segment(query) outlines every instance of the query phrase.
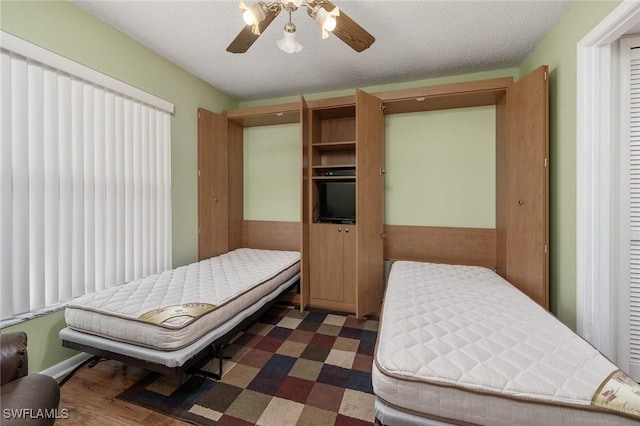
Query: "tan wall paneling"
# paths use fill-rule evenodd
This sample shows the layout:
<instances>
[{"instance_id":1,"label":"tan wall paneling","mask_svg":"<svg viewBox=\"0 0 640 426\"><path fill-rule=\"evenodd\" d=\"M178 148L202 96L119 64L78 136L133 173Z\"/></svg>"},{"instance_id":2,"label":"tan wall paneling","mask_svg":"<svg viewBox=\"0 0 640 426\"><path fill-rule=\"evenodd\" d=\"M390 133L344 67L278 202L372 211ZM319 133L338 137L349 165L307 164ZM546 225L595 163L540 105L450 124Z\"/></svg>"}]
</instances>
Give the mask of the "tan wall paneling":
<instances>
[{"instance_id":1,"label":"tan wall paneling","mask_svg":"<svg viewBox=\"0 0 640 426\"><path fill-rule=\"evenodd\" d=\"M257 221L243 221L243 247L261 249L287 250L296 251L300 251L301 233L300 222Z\"/></svg>"},{"instance_id":2,"label":"tan wall paneling","mask_svg":"<svg viewBox=\"0 0 640 426\"><path fill-rule=\"evenodd\" d=\"M494 269L496 265L496 229L434 227L389 225L385 225L385 232L386 236L384 240L385 259L424 261L428 262L454 264L482 266Z\"/></svg>"}]
</instances>

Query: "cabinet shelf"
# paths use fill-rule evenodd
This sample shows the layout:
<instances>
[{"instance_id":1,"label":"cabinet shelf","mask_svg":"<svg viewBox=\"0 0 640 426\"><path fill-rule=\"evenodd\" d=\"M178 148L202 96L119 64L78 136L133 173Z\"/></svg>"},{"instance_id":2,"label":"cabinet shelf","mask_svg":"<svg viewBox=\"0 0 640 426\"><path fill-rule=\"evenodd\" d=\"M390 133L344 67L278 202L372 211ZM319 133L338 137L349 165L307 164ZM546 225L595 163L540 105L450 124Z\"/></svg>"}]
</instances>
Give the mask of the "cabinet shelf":
<instances>
[{"instance_id":1,"label":"cabinet shelf","mask_svg":"<svg viewBox=\"0 0 640 426\"><path fill-rule=\"evenodd\" d=\"M354 168L357 166L354 164L340 164L332 165L322 164L320 165L314 165L313 164L312 169L316 170L329 169L341 169Z\"/></svg>"},{"instance_id":2,"label":"cabinet shelf","mask_svg":"<svg viewBox=\"0 0 640 426\"><path fill-rule=\"evenodd\" d=\"M315 181L320 180L327 180L348 181L354 181L356 180L356 176L350 175L352 176L314 176L311 178Z\"/></svg>"},{"instance_id":3,"label":"cabinet shelf","mask_svg":"<svg viewBox=\"0 0 640 426\"><path fill-rule=\"evenodd\" d=\"M353 163L338 163L334 165L330 164L325 164L313 165L312 168L314 173L312 176L312 180L346 180L348 181L356 179L355 171L356 165ZM355 174L335 174L336 169L341 170L351 170ZM325 174L327 171L331 171L331 173Z\"/></svg>"},{"instance_id":4,"label":"cabinet shelf","mask_svg":"<svg viewBox=\"0 0 640 426\"><path fill-rule=\"evenodd\" d=\"M340 141L338 142L333 142L313 143L312 147L320 151L348 151L355 150L356 145L356 141Z\"/></svg>"}]
</instances>

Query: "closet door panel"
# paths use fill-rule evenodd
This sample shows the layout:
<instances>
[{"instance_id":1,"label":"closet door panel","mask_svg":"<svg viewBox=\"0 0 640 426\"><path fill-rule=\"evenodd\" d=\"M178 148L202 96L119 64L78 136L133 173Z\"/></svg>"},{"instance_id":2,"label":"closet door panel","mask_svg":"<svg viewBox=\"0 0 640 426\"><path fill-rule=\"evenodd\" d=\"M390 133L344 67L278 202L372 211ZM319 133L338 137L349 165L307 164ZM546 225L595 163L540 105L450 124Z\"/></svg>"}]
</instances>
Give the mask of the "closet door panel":
<instances>
[{"instance_id":1,"label":"closet door panel","mask_svg":"<svg viewBox=\"0 0 640 426\"><path fill-rule=\"evenodd\" d=\"M381 109L382 101L378 98L359 90L356 94L356 154L357 186L356 221L358 230L357 235L356 273L357 281L356 315L360 316L380 312L383 285L383 242L382 238L384 222L384 175L382 171L384 167L384 117Z\"/></svg>"},{"instance_id":2,"label":"closet door panel","mask_svg":"<svg viewBox=\"0 0 640 426\"><path fill-rule=\"evenodd\" d=\"M548 94L547 67L542 66L513 85L507 90L508 142L507 147L506 200L507 227L506 234L506 278L513 284L542 306L548 309L549 300L548 279Z\"/></svg>"},{"instance_id":3,"label":"closet door panel","mask_svg":"<svg viewBox=\"0 0 640 426\"><path fill-rule=\"evenodd\" d=\"M244 217L243 200L244 173L243 162L243 128L237 124L229 122L227 127L228 131L228 192L228 251L234 250L243 246L243 221ZM223 174L223 169L219 171Z\"/></svg>"},{"instance_id":4,"label":"closet door panel","mask_svg":"<svg viewBox=\"0 0 640 426\"><path fill-rule=\"evenodd\" d=\"M302 174L301 185L301 240L300 249L301 253L300 306L302 312L309 302L310 283L309 270L309 228L311 220L311 212L310 205L312 201L310 197L311 192L310 187L311 163L310 153L311 135L311 118L310 111L305 99L301 95L301 110L300 114L301 132L301 140L302 144L301 153Z\"/></svg>"},{"instance_id":5,"label":"closet door panel","mask_svg":"<svg viewBox=\"0 0 640 426\"><path fill-rule=\"evenodd\" d=\"M228 252L228 125L226 117L211 112L200 108L198 112L198 215L199 237L198 253L199 259L206 259L223 253Z\"/></svg>"}]
</instances>

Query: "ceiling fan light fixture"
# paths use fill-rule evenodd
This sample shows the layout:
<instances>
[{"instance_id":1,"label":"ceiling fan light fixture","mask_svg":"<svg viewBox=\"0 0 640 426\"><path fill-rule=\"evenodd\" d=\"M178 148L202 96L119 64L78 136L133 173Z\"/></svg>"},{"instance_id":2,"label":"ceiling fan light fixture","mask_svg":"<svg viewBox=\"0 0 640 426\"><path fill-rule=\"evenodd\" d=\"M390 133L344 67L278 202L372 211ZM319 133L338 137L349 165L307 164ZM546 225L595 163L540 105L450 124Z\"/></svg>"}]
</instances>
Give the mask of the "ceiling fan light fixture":
<instances>
[{"instance_id":1,"label":"ceiling fan light fixture","mask_svg":"<svg viewBox=\"0 0 640 426\"><path fill-rule=\"evenodd\" d=\"M322 39L326 39L329 35L336 27L337 22L336 17L340 15L339 7L335 7L330 13L320 5L315 11L313 16L317 24L321 27L322 31Z\"/></svg>"},{"instance_id":2,"label":"ceiling fan light fixture","mask_svg":"<svg viewBox=\"0 0 640 426\"><path fill-rule=\"evenodd\" d=\"M286 10L287 9L295 10L297 9L302 5L303 1L304 0L280 0L280 2Z\"/></svg>"},{"instance_id":3,"label":"ceiling fan light fixture","mask_svg":"<svg viewBox=\"0 0 640 426\"><path fill-rule=\"evenodd\" d=\"M296 27L291 23L287 23L283 30L283 38L277 41L278 47L283 51L287 53L297 53L301 51L303 47L296 39L295 35Z\"/></svg>"},{"instance_id":4,"label":"ceiling fan light fixture","mask_svg":"<svg viewBox=\"0 0 640 426\"><path fill-rule=\"evenodd\" d=\"M231 53L245 53L281 12L286 11L289 16L289 24L295 28L291 22L292 14L303 7L309 16L321 27L322 39L327 38L331 31L339 39L357 52L362 52L373 44L375 38L346 14L333 4L331 0L240 0L240 7L243 11L243 18L246 23L234 40L230 43L226 50ZM300 51L302 47L295 39L294 33L296 29L289 29L285 26L285 33L282 39L277 42L283 51L292 53ZM246 6L245 1L250 2L251 6Z\"/></svg>"},{"instance_id":5,"label":"ceiling fan light fixture","mask_svg":"<svg viewBox=\"0 0 640 426\"><path fill-rule=\"evenodd\" d=\"M255 3L250 7L246 5L242 0L240 3L240 9L244 11L243 14L243 19L246 24L252 26L252 32L256 35L260 35L259 25L266 17L266 15L263 4L261 1Z\"/></svg>"}]
</instances>

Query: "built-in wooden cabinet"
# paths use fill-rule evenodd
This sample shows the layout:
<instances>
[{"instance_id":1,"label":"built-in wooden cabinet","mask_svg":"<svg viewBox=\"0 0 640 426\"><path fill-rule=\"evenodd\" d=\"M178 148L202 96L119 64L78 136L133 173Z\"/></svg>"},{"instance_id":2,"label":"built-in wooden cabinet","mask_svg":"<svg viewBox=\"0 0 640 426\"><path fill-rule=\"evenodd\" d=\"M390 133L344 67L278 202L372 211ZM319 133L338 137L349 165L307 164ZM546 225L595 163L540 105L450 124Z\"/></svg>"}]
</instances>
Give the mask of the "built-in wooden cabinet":
<instances>
[{"instance_id":1,"label":"built-in wooden cabinet","mask_svg":"<svg viewBox=\"0 0 640 426\"><path fill-rule=\"evenodd\" d=\"M383 286L383 259L400 259L486 266L492 268L546 309L549 303L548 148L548 92L547 67L542 67L514 83L511 77L398 90L370 94L357 90L354 96L307 101L303 98L297 103L231 110L220 115L201 111L199 123L199 243L200 259L242 246L301 250L301 273L300 294L292 300L302 308L312 306L354 313L359 316L379 312ZM418 226L384 225L384 115L389 114L496 105L496 229L441 228ZM243 127L301 123L301 214L299 223L244 221L242 215L242 137ZM326 181L348 181L356 184L355 223L320 223L318 216L319 187ZM354 170L355 174L348 176L331 174L326 171Z\"/></svg>"},{"instance_id":2,"label":"built-in wooden cabinet","mask_svg":"<svg viewBox=\"0 0 640 426\"><path fill-rule=\"evenodd\" d=\"M309 136L308 152L309 164L303 171L307 185L303 189L303 202L307 204L307 216L302 218L309 228L307 246L303 246L309 268L309 305L355 313L357 316L378 313L383 289L384 260L383 249L383 195L384 187L383 142L384 134L382 101L376 97L358 90L354 97L336 99L333 103L327 102L310 109L308 119L303 125ZM335 184L353 187L353 198L344 202L353 204L355 215L343 221L338 218L327 220L322 215L323 189Z\"/></svg>"}]
</instances>

